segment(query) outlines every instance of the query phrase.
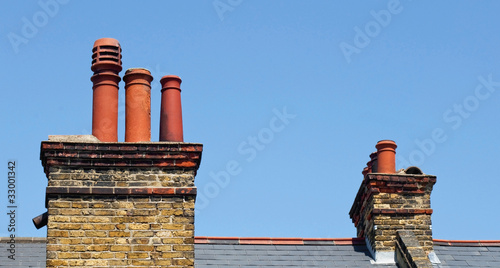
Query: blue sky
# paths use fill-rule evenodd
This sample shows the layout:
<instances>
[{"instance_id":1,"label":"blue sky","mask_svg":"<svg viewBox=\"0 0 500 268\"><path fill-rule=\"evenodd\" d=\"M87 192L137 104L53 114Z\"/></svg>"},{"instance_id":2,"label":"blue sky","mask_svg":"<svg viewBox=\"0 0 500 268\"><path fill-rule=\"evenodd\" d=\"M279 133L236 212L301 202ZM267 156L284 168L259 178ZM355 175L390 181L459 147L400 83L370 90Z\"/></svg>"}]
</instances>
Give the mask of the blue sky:
<instances>
[{"instance_id":1,"label":"blue sky","mask_svg":"<svg viewBox=\"0 0 500 268\"><path fill-rule=\"evenodd\" d=\"M123 48L123 70L134 67L148 68L154 76L152 92L152 141L158 141L160 78L168 73L182 77L182 97L185 141L204 143L203 160L195 182L199 192L197 201L196 236L354 237L355 230L348 213L362 179L361 172L378 140L391 139L397 142L397 169L413 164L438 177L432 196L434 239L500 239L497 226L500 220L498 164L500 160L500 69L500 22L498 18L499 2L495 1L336 1L260 1L238 0L176 1L106 1L42 0L4 2L0 11L0 36L1 140L0 154L4 172L0 192L0 236L7 236L7 162L12 159L17 162L17 236L46 236L46 229L36 230L30 219L44 212L44 195L47 182L39 158L40 143L50 135L91 134L92 84L90 80L91 51L94 40L104 37L117 38ZM124 139L124 88L120 82L119 141Z\"/></svg>"}]
</instances>

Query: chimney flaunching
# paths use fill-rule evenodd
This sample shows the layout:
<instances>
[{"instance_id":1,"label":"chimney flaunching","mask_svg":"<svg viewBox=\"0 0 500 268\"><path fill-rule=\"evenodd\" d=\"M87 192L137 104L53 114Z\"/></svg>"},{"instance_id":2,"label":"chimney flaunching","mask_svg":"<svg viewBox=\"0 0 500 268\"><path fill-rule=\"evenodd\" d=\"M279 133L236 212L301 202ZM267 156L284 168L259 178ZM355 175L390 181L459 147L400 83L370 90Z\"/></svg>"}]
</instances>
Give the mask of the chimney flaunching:
<instances>
[{"instance_id":1,"label":"chimney flaunching","mask_svg":"<svg viewBox=\"0 0 500 268\"><path fill-rule=\"evenodd\" d=\"M423 174L417 167L411 167L406 170L395 171L395 155L396 143L389 140L383 140L376 143L377 152L376 156L372 154L369 164L373 164L375 158L376 165L365 168L363 173L364 177L349 214L357 230L357 236L365 238L368 247L372 253L376 262L383 263L394 263L396 255L398 232L411 231L420 244L420 246L426 254L433 254L433 244L432 237L430 197L433 186L436 182L436 176Z\"/></svg>"},{"instance_id":2,"label":"chimney flaunching","mask_svg":"<svg viewBox=\"0 0 500 268\"><path fill-rule=\"evenodd\" d=\"M109 38L96 40L93 50L93 108L92 135L49 136L49 140L41 143L40 159L48 180L46 191L46 212L33 220L37 228L47 225L47 267L194 267L194 210L197 190L194 181L201 159L203 144L185 143L182 138L182 122L180 112L180 78L177 84L165 86L169 90L177 87L173 95L174 110L164 108L173 115L165 114L174 120L173 137L166 142L151 142L150 114L151 82L153 78L148 70L140 68L129 69L124 76L126 95L126 121L125 142L117 142L117 113L119 73L121 69L121 49L117 40Z\"/></svg>"}]
</instances>

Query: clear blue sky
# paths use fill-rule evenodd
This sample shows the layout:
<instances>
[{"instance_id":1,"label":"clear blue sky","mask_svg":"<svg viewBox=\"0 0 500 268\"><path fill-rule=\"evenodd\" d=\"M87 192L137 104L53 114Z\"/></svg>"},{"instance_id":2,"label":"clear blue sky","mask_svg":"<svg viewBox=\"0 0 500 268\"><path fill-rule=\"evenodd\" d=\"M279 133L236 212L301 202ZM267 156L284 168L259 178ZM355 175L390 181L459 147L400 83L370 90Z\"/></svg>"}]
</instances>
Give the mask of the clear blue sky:
<instances>
[{"instance_id":1,"label":"clear blue sky","mask_svg":"<svg viewBox=\"0 0 500 268\"><path fill-rule=\"evenodd\" d=\"M204 143L203 160L195 182L199 190L196 219L196 236L354 237L355 230L348 213L362 179L361 172L378 140L391 139L397 142L398 169L413 164L438 177L432 196L434 238L443 239L500 239L497 226L500 219L498 195L500 152L500 26L498 1L290 1L209 0L205 1L41 1L5 1L0 10L0 27L1 148L2 182L0 186L0 236L7 235L7 163L10 158L17 161L18 236L46 236L46 229L36 230L30 219L44 212L44 195L47 182L39 158L40 142L55 134L74 135L91 133L92 85L90 79L91 51L94 40L104 37L117 38L123 48L123 68L142 67L150 69L154 76L152 96L152 140L158 141L160 77L172 73L181 77L185 141ZM124 89L121 81L119 140L124 136ZM220 179L230 165L229 181Z\"/></svg>"}]
</instances>

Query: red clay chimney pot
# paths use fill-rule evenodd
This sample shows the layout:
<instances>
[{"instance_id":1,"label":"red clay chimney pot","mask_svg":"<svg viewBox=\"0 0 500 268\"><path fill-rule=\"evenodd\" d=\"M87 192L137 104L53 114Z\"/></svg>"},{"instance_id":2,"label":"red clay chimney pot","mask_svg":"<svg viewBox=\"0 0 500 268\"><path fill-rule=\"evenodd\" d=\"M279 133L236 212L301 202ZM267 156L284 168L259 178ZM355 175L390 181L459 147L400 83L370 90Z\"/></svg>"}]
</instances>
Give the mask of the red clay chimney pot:
<instances>
[{"instance_id":1,"label":"red clay chimney pot","mask_svg":"<svg viewBox=\"0 0 500 268\"><path fill-rule=\"evenodd\" d=\"M142 68L132 68L127 70L123 78L125 83L126 99L126 103L125 142L136 142L151 141L151 82L153 79L149 70Z\"/></svg>"},{"instance_id":2,"label":"red clay chimney pot","mask_svg":"<svg viewBox=\"0 0 500 268\"><path fill-rule=\"evenodd\" d=\"M392 174L396 172L395 163L395 158L396 150L397 146L395 142L391 140L381 140L376 144L377 152L377 173L387 173Z\"/></svg>"},{"instance_id":3,"label":"red clay chimney pot","mask_svg":"<svg viewBox=\"0 0 500 268\"><path fill-rule=\"evenodd\" d=\"M121 48L119 43L116 39L108 38L102 38L94 42L91 70L95 72L91 79L93 83L93 97L92 134L101 141L106 142L118 142L118 137L118 84L121 80L118 74L122 69L121 62Z\"/></svg>"},{"instance_id":4,"label":"red clay chimney pot","mask_svg":"<svg viewBox=\"0 0 500 268\"><path fill-rule=\"evenodd\" d=\"M162 86L161 93L162 93L161 100L160 129L160 134L159 141L172 141L183 142L183 126L182 122L181 93L180 85L182 81L180 77L173 75L167 75L161 78L160 82Z\"/></svg>"}]
</instances>

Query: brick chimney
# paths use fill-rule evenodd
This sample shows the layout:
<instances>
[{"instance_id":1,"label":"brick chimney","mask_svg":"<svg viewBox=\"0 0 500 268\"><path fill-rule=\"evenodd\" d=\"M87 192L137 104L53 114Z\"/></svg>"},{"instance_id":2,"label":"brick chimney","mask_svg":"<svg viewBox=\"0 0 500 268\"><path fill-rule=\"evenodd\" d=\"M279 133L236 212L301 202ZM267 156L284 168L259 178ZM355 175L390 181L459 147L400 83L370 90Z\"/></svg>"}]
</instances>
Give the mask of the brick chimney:
<instances>
[{"instance_id":1,"label":"brick chimney","mask_svg":"<svg viewBox=\"0 0 500 268\"><path fill-rule=\"evenodd\" d=\"M395 171L395 153L396 146L395 142L388 140L383 140L378 142L376 146L377 150L376 156L372 154L370 163L376 163L376 167L368 167L364 169L364 177L349 214L357 230L357 237L364 237L369 248L376 262L383 263L390 263L395 261L396 257L397 241L399 236L405 237L409 235L407 231L414 234L424 252L428 254L433 254L433 250L430 199L431 192L436 180L435 176L424 174L418 167L411 167L405 170Z\"/></svg>"},{"instance_id":2,"label":"brick chimney","mask_svg":"<svg viewBox=\"0 0 500 268\"><path fill-rule=\"evenodd\" d=\"M96 90L102 90L94 84L93 133L101 135L97 138L91 135L63 136L49 136L49 141L42 141L40 158L47 178L46 199L47 214L42 215L34 222L42 225L47 221L47 267L194 267L194 209L197 190L193 182L201 160L202 144L179 142L150 142L149 95L151 77L149 71L142 69L131 69L125 76L127 95L127 118L126 142L117 142L114 137L115 128L102 127L101 123L109 118L114 122L114 95L119 89L113 84L120 78L110 74L105 75L114 78L106 83L103 94L96 98ZM107 43L94 48L94 52L110 49ZM108 96L112 101L112 107L106 107ZM94 73L93 81L107 81L96 78Z\"/></svg>"}]
</instances>

